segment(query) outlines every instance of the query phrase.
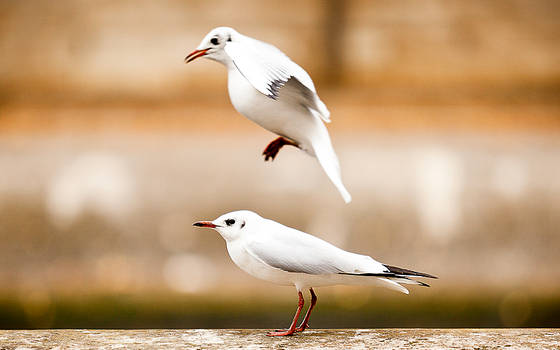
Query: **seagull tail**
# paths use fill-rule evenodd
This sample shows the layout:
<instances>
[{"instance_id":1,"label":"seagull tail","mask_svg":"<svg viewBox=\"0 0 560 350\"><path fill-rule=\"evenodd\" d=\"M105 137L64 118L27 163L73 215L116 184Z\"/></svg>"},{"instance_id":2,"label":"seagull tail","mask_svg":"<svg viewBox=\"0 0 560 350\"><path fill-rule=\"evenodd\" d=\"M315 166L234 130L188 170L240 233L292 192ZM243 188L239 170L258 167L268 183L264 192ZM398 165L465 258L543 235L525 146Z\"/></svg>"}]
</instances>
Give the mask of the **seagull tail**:
<instances>
[{"instance_id":1,"label":"seagull tail","mask_svg":"<svg viewBox=\"0 0 560 350\"><path fill-rule=\"evenodd\" d=\"M401 284L406 284L417 285L426 287L430 287L430 285L426 283L419 281L411 279L404 277L388 277L388 279L394 282Z\"/></svg>"},{"instance_id":2,"label":"seagull tail","mask_svg":"<svg viewBox=\"0 0 560 350\"><path fill-rule=\"evenodd\" d=\"M346 203L351 202L352 198L342 182L339 162L325 128L321 122L321 125L324 129L325 132L324 137L317 138L312 146L314 150L315 155L328 177L338 190Z\"/></svg>"},{"instance_id":3,"label":"seagull tail","mask_svg":"<svg viewBox=\"0 0 560 350\"><path fill-rule=\"evenodd\" d=\"M394 281L393 279L385 278L379 278L379 281L384 284L385 287L394 290L405 294L409 294L409 293L408 289L407 289L398 283L400 281Z\"/></svg>"},{"instance_id":4,"label":"seagull tail","mask_svg":"<svg viewBox=\"0 0 560 350\"><path fill-rule=\"evenodd\" d=\"M425 273L388 265L383 265L388 271L377 273L341 273L339 274L354 276L362 276L377 277L373 280L388 288L407 294L409 294L408 290L400 284L418 285L419 286L430 287L426 283L409 278L410 277L415 277L432 278L437 279L438 277Z\"/></svg>"},{"instance_id":5,"label":"seagull tail","mask_svg":"<svg viewBox=\"0 0 560 350\"><path fill-rule=\"evenodd\" d=\"M426 283L408 278L411 277L417 277L430 278L437 279L438 277L425 273L402 268L389 265L384 265L391 273L395 274L395 277L389 277L389 279L395 282L405 284L410 284L423 286L428 287L430 286Z\"/></svg>"}]
</instances>

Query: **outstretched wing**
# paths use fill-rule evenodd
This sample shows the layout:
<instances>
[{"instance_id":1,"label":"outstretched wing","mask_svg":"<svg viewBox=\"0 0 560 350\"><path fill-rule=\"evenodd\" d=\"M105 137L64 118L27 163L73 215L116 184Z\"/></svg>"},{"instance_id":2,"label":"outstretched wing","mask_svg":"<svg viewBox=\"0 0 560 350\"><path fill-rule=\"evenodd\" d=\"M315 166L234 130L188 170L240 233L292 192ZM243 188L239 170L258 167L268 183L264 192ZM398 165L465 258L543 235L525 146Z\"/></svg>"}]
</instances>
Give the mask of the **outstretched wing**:
<instances>
[{"instance_id":1,"label":"outstretched wing","mask_svg":"<svg viewBox=\"0 0 560 350\"><path fill-rule=\"evenodd\" d=\"M324 104L317 95L315 87L310 77L305 70L295 63L287 56L274 46L248 37L243 37L241 41L229 42L224 46L224 50L232 60L235 66L254 88L263 94L275 100L279 98L281 90L286 90L286 94L295 97L297 101L309 109L313 113L329 123L330 113Z\"/></svg>"}]
</instances>

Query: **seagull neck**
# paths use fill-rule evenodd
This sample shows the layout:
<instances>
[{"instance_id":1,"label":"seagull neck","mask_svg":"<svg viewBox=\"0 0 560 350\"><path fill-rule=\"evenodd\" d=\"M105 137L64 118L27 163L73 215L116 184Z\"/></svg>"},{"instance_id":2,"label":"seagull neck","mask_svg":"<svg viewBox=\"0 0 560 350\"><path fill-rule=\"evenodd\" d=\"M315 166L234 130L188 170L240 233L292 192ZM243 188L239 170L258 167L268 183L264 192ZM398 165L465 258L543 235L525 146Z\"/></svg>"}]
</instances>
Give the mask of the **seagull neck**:
<instances>
[{"instance_id":1,"label":"seagull neck","mask_svg":"<svg viewBox=\"0 0 560 350\"><path fill-rule=\"evenodd\" d=\"M220 62L223 63L226 67L228 71L230 71L234 69L236 69L236 67L232 59L227 59Z\"/></svg>"},{"instance_id":2,"label":"seagull neck","mask_svg":"<svg viewBox=\"0 0 560 350\"><path fill-rule=\"evenodd\" d=\"M221 230L217 230L218 232L222 237L228 244L234 241L235 239L237 237Z\"/></svg>"}]
</instances>

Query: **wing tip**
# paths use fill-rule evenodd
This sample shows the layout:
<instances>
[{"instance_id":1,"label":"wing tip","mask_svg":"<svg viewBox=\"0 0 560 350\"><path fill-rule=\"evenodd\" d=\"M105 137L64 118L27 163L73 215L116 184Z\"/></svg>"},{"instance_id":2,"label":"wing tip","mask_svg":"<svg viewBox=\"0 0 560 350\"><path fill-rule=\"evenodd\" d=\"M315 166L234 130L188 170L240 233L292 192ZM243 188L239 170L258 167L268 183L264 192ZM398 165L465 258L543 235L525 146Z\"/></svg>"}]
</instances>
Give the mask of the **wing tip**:
<instances>
[{"instance_id":1,"label":"wing tip","mask_svg":"<svg viewBox=\"0 0 560 350\"><path fill-rule=\"evenodd\" d=\"M287 80L277 79L275 79L269 82L267 90L269 92L266 96L273 99L274 100L278 100L279 96L279 92L282 87L286 84Z\"/></svg>"},{"instance_id":2,"label":"wing tip","mask_svg":"<svg viewBox=\"0 0 560 350\"><path fill-rule=\"evenodd\" d=\"M422 277L427 278L438 279L438 277L427 273L415 271L398 267L384 264L383 266L385 266L388 270L388 271L397 275L409 276Z\"/></svg>"}]
</instances>

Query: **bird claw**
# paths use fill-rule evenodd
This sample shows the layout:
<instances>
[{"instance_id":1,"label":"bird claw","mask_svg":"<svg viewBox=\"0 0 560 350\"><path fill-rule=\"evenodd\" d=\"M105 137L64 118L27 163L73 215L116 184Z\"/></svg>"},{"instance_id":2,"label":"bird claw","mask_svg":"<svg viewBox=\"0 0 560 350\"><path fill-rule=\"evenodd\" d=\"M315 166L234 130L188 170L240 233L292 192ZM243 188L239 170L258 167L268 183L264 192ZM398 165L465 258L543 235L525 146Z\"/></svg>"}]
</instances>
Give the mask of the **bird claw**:
<instances>
[{"instance_id":1,"label":"bird claw","mask_svg":"<svg viewBox=\"0 0 560 350\"><path fill-rule=\"evenodd\" d=\"M273 161L280 150L284 145L284 139L280 137L269 143L269 144L265 149L262 154L265 156L265 161L269 160Z\"/></svg>"},{"instance_id":2,"label":"bird claw","mask_svg":"<svg viewBox=\"0 0 560 350\"><path fill-rule=\"evenodd\" d=\"M278 137L278 138L269 143L265 149L262 154L265 156L265 161L269 160L273 161L280 150L283 146L288 145L292 145L298 147L295 143L282 137Z\"/></svg>"},{"instance_id":3,"label":"bird claw","mask_svg":"<svg viewBox=\"0 0 560 350\"><path fill-rule=\"evenodd\" d=\"M268 149L264 151L263 154L265 157L265 161L271 160L272 161L273 161L277 154L279 150L279 149L273 152L269 151L268 152Z\"/></svg>"},{"instance_id":4,"label":"bird claw","mask_svg":"<svg viewBox=\"0 0 560 350\"><path fill-rule=\"evenodd\" d=\"M293 330L278 330L269 332L265 335L270 336L293 336L296 331L295 329Z\"/></svg>"},{"instance_id":5,"label":"bird claw","mask_svg":"<svg viewBox=\"0 0 560 350\"><path fill-rule=\"evenodd\" d=\"M294 329L293 333L302 332L309 328L309 326L303 326L303 325ZM289 332L289 329L276 329L273 331L268 333L278 333Z\"/></svg>"}]
</instances>

